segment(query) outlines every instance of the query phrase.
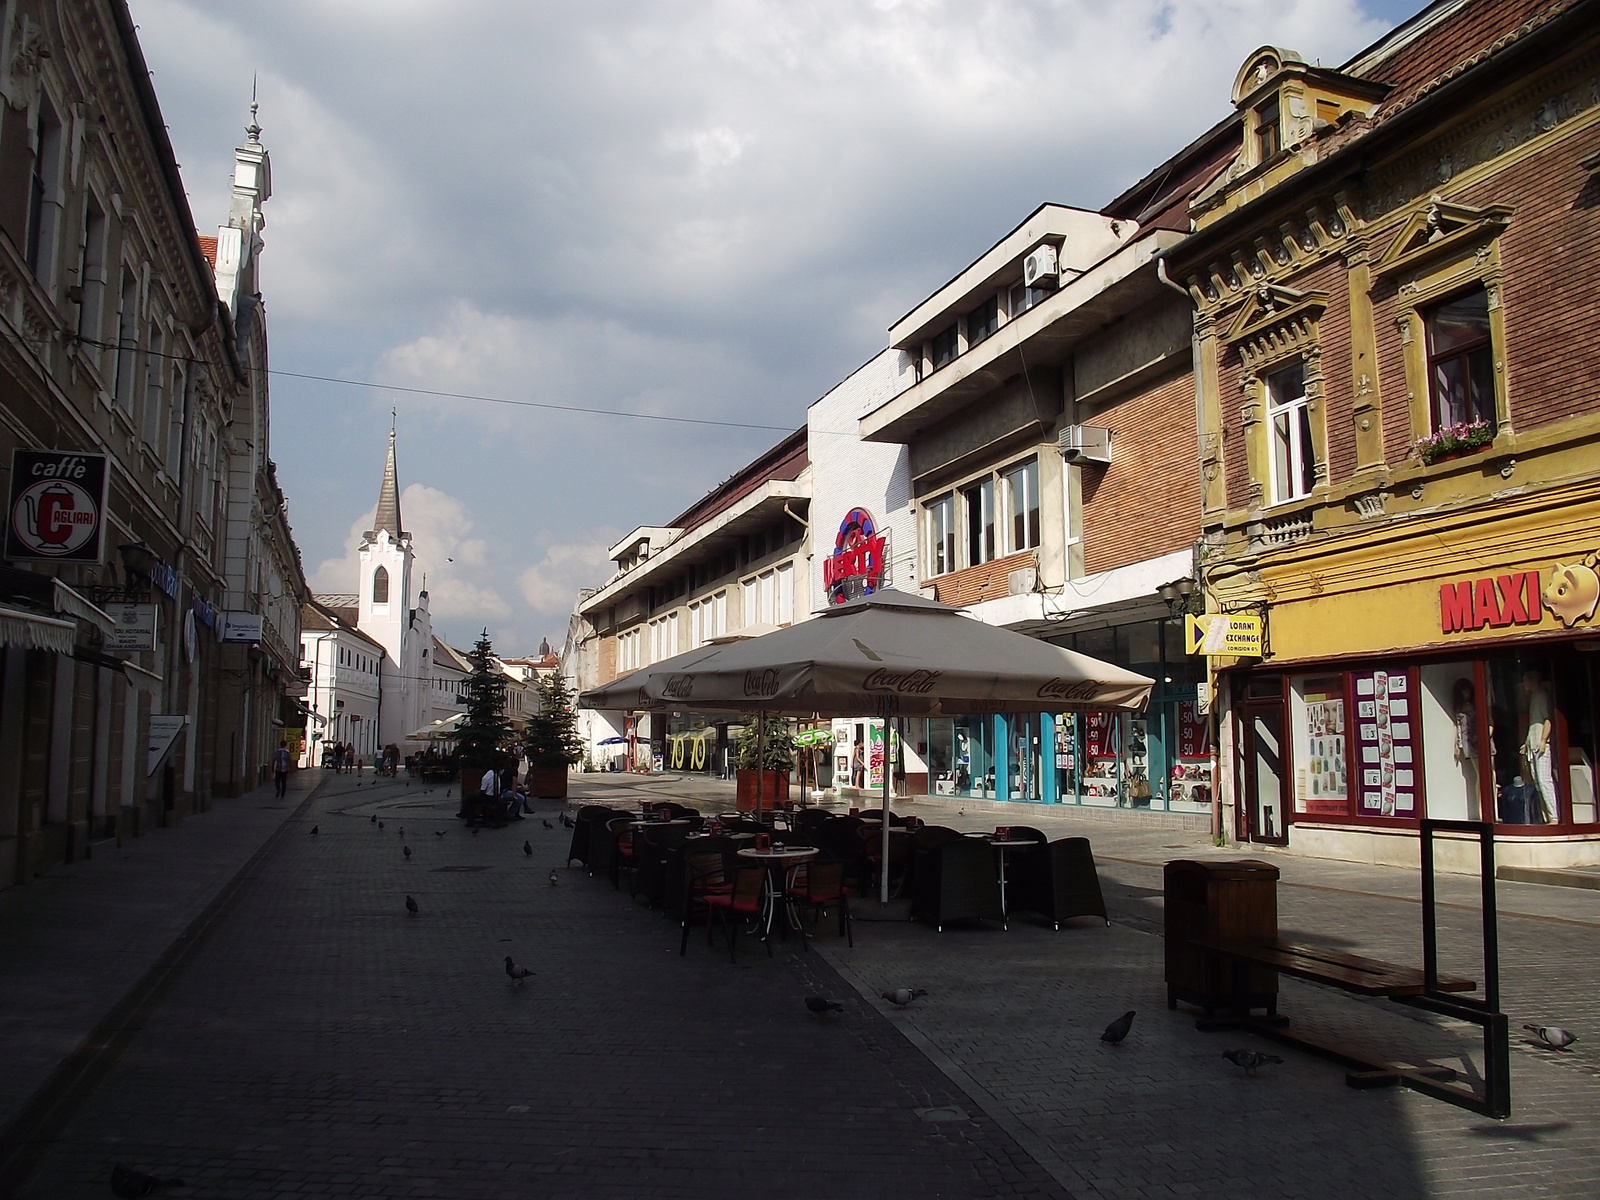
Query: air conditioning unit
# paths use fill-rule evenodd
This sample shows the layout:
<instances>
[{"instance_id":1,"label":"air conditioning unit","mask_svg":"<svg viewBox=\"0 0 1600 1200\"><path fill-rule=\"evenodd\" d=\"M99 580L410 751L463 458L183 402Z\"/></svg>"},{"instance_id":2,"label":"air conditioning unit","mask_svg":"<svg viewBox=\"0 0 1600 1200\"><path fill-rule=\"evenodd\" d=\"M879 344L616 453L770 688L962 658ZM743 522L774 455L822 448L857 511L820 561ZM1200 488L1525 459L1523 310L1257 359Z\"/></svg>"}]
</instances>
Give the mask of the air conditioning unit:
<instances>
[{"instance_id":1,"label":"air conditioning unit","mask_svg":"<svg viewBox=\"0 0 1600 1200\"><path fill-rule=\"evenodd\" d=\"M1037 581L1037 568L1029 566L1008 572L1008 595L1025 595L1034 591Z\"/></svg>"},{"instance_id":2,"label":"air conditioning unit","mask_svg":"<svg viewBox=\"0 0 1600 1200\"><path fill-rule=\"evenodd\" d=\"M1053 283L1059 274L1057 249L1054 245L1046 243L1039 246L1025 257L1023 265L1024 282L1027 287L1041 286L1042 281L1047 279Z\"/></svg>"},{"instance_id":3,"label":"air conditioning unit","mask_svg":"<svg viewBox=\"0 0 1600 1200\"><path fill-rule=\"evenodd\" d=\"M1109 464L1111 460L1111 431L1104 427L1081 425L1069 425L1062 428L1058 435L1058 448L1064 460L1069 463L1086 463Z\"/></svg>"}]
</instances>

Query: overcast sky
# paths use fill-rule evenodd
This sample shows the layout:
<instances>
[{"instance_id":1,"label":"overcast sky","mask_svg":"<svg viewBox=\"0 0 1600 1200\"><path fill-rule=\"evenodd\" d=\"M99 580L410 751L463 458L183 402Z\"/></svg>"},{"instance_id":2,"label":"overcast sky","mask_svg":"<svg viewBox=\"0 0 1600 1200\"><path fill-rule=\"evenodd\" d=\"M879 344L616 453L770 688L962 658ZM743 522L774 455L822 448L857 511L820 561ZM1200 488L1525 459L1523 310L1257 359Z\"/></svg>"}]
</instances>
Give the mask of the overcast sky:
<instances>
[{"instance_id":1,"label":"overcast sky","mask_svg":"<svg viewBox=\"0 0 1600 1200\"><path fill-rule=\"evenodd\" d=\"M664 522L803 420L807 405L884 345L886 328L1046 200L1096 209L1222 116L1242 58L1263 42L1293 47L1312 60L1336 65L1421 5L1383 0L787 0L650 4L623 0L131 0L199 228L210 232L226 216L233 148L242 138L254 73L273 170L262 270L273 370L545 403L768 426L744 428L574 414L272 377L272 449L313 590L355 591L354 547L375 506L392 407L398 410L402 513L427 576L436 628L460 646L486 625L504 654L560 643L577 588L606 578L605 547L636 525Z\"/></svg>"}]
</instances>

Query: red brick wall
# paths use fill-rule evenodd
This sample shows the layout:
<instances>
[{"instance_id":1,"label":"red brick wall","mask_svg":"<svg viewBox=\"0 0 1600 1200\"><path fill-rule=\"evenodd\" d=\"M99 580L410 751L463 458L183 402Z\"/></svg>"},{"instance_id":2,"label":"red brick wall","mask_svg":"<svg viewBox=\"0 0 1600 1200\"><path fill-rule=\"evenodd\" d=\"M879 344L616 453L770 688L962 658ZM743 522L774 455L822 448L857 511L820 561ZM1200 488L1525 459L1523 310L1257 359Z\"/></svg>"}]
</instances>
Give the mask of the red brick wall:
<instances>
[{"instance_id":1,"label":"red brick wall","mask_svg":"<svg viewBox=\"0 0 1600 1200\"><path fill-rule=\"evenodd\" d=\"M1033 565L1036 551L1030 549L995 559L990 562L948 573L930 581L935 589L935 598L941 603L958 606L965 606L1006 596L1009 592L1009 572Z\"/></svg>"},{"instance_id":2,"label":"red brick wall","mask_svg":"<svg viewBox=\"0 0 1600 1200\"><path fill-rule=\"evenodd\" d=\"M1112 462L1107 467L1081 467L1083 510L1084 570L1094 574L1187 548L1200 534L1201 500L1195 419L1195 397L1192 371L1186 370L1082 417L1084 422L1112 429Z\"/></svg>"}]
</instances>

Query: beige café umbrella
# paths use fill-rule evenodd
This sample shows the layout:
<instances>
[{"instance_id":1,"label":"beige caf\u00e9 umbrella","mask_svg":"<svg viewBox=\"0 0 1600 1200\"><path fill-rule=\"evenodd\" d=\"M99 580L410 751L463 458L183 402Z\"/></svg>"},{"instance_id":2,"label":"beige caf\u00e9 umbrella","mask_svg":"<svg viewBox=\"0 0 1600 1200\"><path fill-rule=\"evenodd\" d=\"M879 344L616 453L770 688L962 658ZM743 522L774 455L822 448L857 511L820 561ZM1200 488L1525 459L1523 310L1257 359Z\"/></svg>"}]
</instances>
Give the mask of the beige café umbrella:
<instances>
[{"instance_id":1,"label":"beige caf\u00e9 umbrella","mask_svg":"<svg viewBox=\"0 0 1600 1200\"><path fill-rule=\"evenodd\" d=\"M898 717L1010 712L1018 713L1144 709L1153 683L1148 678L1087 656L970 618L954 608L889 588L819 613L816 618L754 639L688 651L579 696L581 707L714 712L755 711L791 715ZM884 863L888 861L889 770L886 762L882 797ZM887 902L887 870L883 871L882 899Z\"/></svg>"}]
</instances>

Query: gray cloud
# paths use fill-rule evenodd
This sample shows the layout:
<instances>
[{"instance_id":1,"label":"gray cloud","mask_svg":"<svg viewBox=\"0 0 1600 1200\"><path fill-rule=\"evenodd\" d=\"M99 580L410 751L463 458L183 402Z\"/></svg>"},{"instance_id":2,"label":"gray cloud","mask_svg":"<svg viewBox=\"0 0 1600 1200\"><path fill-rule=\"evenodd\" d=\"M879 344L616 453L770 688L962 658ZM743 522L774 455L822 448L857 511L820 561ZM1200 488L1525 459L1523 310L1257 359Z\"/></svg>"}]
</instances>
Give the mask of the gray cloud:
<instances>
[{"instance_id":1,"label":"gray cloud","mask_svg":"<svg viewBox=\"0 0 1600 1200\"><path fill-rule=\"evenodd\" d=\"M1271 41L1335 63L1381 32L1353 0L1128 0L921 0L562 4L501 0L133 0L134 12L202 228L224 216L231 159L256 71L275 175L263 265L276 368L602 408L798 426L809 402L883 344L884 328L1046 199L1095 207L1224 114L1231 77L1250 48ZM572 588L604 575L594 548L635 524L663 520L780 436L774 432L659 425L358 391L276 378L274 447L308 563L341 559L351 520L375 495L390 405L400 409L402 477L456 503L484 546L488 575L458 597L515 650L561 632Z\"/></svg>"}]
</instances>

